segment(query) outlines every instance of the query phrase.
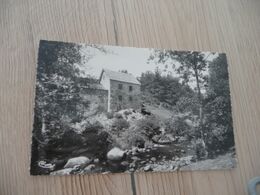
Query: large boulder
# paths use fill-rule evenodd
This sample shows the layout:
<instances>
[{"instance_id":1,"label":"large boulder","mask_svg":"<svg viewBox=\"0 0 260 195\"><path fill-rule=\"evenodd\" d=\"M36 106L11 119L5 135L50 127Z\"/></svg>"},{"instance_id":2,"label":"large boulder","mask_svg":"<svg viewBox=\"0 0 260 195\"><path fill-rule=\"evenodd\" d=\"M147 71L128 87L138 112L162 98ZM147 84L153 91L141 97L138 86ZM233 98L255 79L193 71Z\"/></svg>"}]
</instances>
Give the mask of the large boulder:
<instances>
[{"instance_id":1,"label":"large boulder","mask_svg":"<svg viewBox=\"0 0 260 195\"><path fill-rule=\"evenodd\" d=\"M64 168L73 168L78 165L79 166L84 166L90 163L91 161L90 159L84 156L79 156L81 157L77 157L69 159L65 165Z\"/></svg>"},{"instance_id":2,"label":"large boulder","mask_svg":"<svg viewBox=\"0 0 260 195\"><path fill-rule=\"evenodd\" d=\"M122 150L116 147L114 147L114 148L110 150L107 154L107 159L112 161L116 161L121 160L124 156L125 152Z\"/></svg>"},{"instance_id":3,"label":"large boulder","mask_svg":"<svg viewBox=\"0 0 260 195\"><path fill-rule=\"evenodd\" d=\"M88 165L88 166L84 168L84 172L90 172L94 169L95 169L96 166L93 164L92 164Z\"/></svg>"},{"instance_id":4,"label":"large boulder","mask_svg":"<svg viewBox=\"0 0 260 195\"><path fill-rule=\"evenodd\" d=\"M49 169L47 170L53 171L55 168L55 164L48 163L45 161L39 161L38 164L38 166L44 169Z\"/></svg>"},{"instance_id":5,"label":"large boulder","mask_svg":"<svg viewBox=\"0 0 260 195\"><path fill-rule=\"evenodd\" d=\"M67 168L60 170L51 172L50 175L61 175L59 176L66 175L70 175L71 173L74 169L75 168Z\"/></svg>"}]
</instances>

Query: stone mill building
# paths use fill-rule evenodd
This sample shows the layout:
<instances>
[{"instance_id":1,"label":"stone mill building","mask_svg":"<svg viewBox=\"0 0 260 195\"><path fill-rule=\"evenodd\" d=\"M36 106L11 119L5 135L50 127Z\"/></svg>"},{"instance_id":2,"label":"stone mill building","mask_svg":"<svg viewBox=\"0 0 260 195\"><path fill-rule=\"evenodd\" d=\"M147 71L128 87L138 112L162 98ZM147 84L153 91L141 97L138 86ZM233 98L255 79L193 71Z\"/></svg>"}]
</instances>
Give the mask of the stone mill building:
<instances>
[{"instance_id":1,"label":"stone mill building","mask_svg":"<svg viewBox=\"0 0 260 195\"><path fill-rule=\"evenodd\" d=\"M111 112L112 111L116 111L129 108L138 109L140 108L140 83L132 74L120 72L112 71L107 69L103 69L100 76L99 80L99 84L101 84L102 85L104 89L108 91L108 96L107 100L108 102L107 107L107 111Z\"/></svg>"}]
</instances>

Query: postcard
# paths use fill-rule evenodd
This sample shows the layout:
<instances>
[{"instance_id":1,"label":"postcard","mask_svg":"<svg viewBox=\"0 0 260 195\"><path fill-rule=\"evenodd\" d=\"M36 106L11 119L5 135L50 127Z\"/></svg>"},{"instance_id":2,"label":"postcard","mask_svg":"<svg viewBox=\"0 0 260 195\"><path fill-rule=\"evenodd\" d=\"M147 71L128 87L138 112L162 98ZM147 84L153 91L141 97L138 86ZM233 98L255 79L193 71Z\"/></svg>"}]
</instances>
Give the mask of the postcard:
<instances>
[{"instance_id":1,"label":"postcard","mask_svg":"<svg viewBox=\"0 0 260 195\"><path fill-rule=\"evenodd\" d=\"M31 175L61 175L99 173L134 172L151 172L194 170L229 169L234 167L236 163L231 107L227 58L224 53L140 48L112 46L105 45L68 43L42 40L39 45L37 69L35 104L34 111L34 121L32 135L31 166L30 171Z\"/></svg>"}]
</instances>

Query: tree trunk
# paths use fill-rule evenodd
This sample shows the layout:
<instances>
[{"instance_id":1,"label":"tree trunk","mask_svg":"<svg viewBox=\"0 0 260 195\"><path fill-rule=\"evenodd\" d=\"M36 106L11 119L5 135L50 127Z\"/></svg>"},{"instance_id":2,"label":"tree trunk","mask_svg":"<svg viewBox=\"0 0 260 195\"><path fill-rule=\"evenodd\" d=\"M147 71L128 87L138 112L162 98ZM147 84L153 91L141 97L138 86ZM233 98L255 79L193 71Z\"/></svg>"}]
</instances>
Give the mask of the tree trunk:
<instances>
[{"instance_id":1,"label":"tree trunk","mask_svg":"<svg viewBox=\"0 0 260 195\"><path fill-rule=\"evenodd\" d=\"M199 125L201 137L204 141L203 129L202 131L203 127L203 111L202 98L199 79L198 72L196 64L194 70L195 74L196 82L198 92L199 108Z\"/></svg>"},{"instance_id":2,"label":"tree trunk","mask_svg":"<svg viewBox=\"0 0 260 195\"><path fill-rule=\"evenodd\" d=\"M41 131L42 135L46 133L46 128L45 119L42 115L42 126Z\"/></svg>"},{"instance_id":3,"label":"tree trunk","mask_svg":"<svg viewBox=\"0 0 260 195\"><path fill-rule=\"evenodd\" d=\"M199 109L199 114L200 122L202 125L203 121L203 114L202 99L200 85L199 81L197 68L195 68L194 73L195 71L196 82L198 93L198 98L200 106Z\"/></svg>"}]
</instances>

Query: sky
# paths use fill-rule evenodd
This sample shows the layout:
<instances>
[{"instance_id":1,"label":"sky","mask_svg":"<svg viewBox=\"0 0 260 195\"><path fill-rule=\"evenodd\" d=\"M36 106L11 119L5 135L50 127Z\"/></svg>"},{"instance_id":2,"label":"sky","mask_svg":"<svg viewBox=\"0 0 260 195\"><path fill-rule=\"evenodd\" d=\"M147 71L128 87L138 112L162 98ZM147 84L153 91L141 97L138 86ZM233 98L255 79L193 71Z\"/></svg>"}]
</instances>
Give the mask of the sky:
<instances>
[{"instance_id":1,"label":"sky","mask_svg":"<svg viewBox=\"0 0 260 195\"><path fill-rule=\"evenodd\" d=\"M81 50L82 55L91 55L91 58L87 62L83 63L85 68L83 69L89 74L94 76L98 78L103 68L113 70L113 71L126 70L130 73L137 77L141 76L141 73L149 70L154 71L156 67L156 64L151 62L148 65L147 61L150 55L151 51L150 49L126 47L108 46L103 46L108 52L104 53L97 49L85 46Z\"/></svg>"},{"instance_id":2,"label":"sky","mask_svg":"<svg viewBox=\"0 0 260 195\"><path fill-rule=\"evenodd\" d=\"M113 70L113 71L126 70L130 73L136 77L140 77L142 72L150 71L154 71L158 66L162 69L164 69L165 64L156 64L155 62L151 61L148 62L149 56L151 55L152 49L144 48L125 47L113 46L104 46L98 45L91 46L83 44L80 52L83 58L84 57L88 56L87 60L83 61L80 69L84 72L83 76L91 75L98 79L103 68ZM176 72L169 65L167 70L165 70L165 74L170 73L174 76L178 76ZM216 58L219 54L213 54L206 58L210 61ZM195 89L196 85L195 80L191 80L189 84L191 88ZM104 48L106 52L102 52L101 50L96 48L97 47ZM205 52L206 56L211 52ZM208 74L207 70L203 74ZM174 63L178 65L178 61Z\"/></svg>"}]
</instances>

